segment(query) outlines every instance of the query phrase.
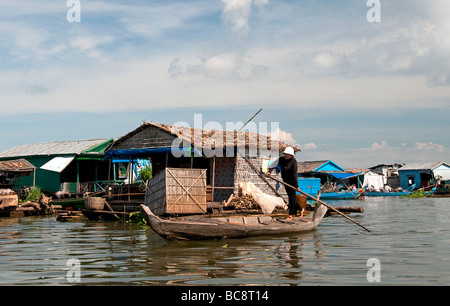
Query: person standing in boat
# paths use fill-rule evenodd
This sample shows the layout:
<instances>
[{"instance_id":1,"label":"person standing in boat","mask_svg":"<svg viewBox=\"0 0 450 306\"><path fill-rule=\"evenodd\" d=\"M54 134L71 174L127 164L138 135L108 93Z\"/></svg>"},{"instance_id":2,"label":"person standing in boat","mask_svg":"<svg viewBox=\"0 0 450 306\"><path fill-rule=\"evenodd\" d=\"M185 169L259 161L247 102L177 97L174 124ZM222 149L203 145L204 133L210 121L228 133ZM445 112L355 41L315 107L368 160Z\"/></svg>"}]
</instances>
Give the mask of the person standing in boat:
<instances>
[{"instance_id":1,"label":"person standing in boat","mask_svg":"<svg viewBox=\"0 0 450 306\"><path fill-rule=\"evenodd\" d=\"M283 153L283 156L280 156L277 161L273 162L268 168L266 175L270 175L273 170L278 167L281 171L281 176L284 182L294 187L299 191L298 182L298 168L297 161L294 156L295 154L293 147L287 147ZM297 201L296 196L296 190L285 186L285 189L289 199L289 217L285 220L290 221L297 215L297 211L301 211L300 217L303 217L303 211Z\"/></svg>"}]
</instances>

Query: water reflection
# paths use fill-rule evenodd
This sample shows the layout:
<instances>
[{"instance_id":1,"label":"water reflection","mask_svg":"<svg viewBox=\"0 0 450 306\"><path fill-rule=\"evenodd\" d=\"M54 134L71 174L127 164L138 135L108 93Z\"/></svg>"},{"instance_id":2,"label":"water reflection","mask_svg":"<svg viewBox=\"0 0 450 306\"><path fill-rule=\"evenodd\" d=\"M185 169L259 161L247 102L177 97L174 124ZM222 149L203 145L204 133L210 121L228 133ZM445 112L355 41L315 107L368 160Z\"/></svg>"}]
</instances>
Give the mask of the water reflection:
<instances>
[{"instance_id":1,"label":"water reflection","mask_svg":"<svg viewBox=\"0 0 450 306\"><path fill-rule=\"evenodd\" d=\"M289 236L265 237L231 240L199 241L166 241L146 227L126 223L85 221L62 223L56 221L54 217L0 218L0 284L37 284L70 285L66 278L68 258L77 258L81 264L81 285L100 284L201 285L367 285L367 259L378 258L382 266L382 284L450 284L450 243L450 220L446 217L450 212L447 199L429 199L420 201L383 200L376 199L357 203L365 207L364 215L351 215L355 219L374 231L368 233L339 216L325 218L317 230L307 233ZM342 202L343 206L354 206L356 202Z\"/></svg>"}]
</instances>

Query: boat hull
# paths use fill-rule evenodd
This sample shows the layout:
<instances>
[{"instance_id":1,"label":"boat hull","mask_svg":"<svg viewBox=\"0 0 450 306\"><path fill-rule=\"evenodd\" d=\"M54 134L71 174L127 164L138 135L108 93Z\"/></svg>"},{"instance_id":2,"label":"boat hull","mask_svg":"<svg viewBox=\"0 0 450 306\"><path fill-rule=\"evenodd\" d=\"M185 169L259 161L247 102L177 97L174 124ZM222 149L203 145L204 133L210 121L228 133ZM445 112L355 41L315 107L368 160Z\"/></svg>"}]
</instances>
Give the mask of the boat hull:
<instances>
[{"instance_id":1,"label":"boat hull","mask_svg":"<svg viewBox=\"0 0 450 306\"><path fill-rule=\"evenodd\" d=\"M200 216L196 218L169 220L155 216L147 206L141 204L141 212L149 225L157 234L166 239L173 240L193 240L216 239L233 239L259 236L284 234L305 232L313 230L317 227L327 211L326 206L319 206L316 213L313 217L295 218L293 221L287 222L283 219L263 215L255 216L210 218L206 216Z\"/></svg>"},{"instance_id":2,"label":"boat hull","mask_svg":"<svg viewBox=\"0 0 450 306\"><path fill-rule=\"evenodd\" d=\"M364 195L373 197L376 196L384 196L382 197L391 196L405 196L410 194L412 192L366 192L366 194Z\"/></svg>"}]
</instances>

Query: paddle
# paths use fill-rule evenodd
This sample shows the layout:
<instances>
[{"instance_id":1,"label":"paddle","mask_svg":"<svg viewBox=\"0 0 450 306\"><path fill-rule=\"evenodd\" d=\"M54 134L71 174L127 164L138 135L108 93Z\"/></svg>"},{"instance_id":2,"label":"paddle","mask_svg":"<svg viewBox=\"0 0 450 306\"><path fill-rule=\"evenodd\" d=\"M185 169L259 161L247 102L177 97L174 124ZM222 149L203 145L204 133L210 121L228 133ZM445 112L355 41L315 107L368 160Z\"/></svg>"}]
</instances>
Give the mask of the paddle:
<instances>
[{"instance_id":1,"label":"paddle","mask_svg":"<svg viewBox=\"0 0 450 306\"><path fill-rule=\"evenodd\" d=\"M300 190L300 191L296 188L291 185L284 182L276 178L269 175L266 176L284 185L297 191L306 196L311 198L321 204L341 215L350 221L356 224L364 229L369 232L372 232L351 218L342 213L326 203Z\"/></svg>"}]
</instances>

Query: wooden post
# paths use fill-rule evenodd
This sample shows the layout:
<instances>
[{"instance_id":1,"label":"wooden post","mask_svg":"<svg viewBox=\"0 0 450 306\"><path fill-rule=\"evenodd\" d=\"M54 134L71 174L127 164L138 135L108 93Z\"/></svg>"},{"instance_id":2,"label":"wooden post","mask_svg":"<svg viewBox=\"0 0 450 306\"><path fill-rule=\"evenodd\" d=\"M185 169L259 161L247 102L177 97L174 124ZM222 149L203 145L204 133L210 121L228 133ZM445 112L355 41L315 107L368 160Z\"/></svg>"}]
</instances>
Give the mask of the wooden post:
<instances>
[{"instance_id":1,"label":"wooden post","mask_svg":"<svg viewBox=\"0 0 450 306\"><path fill-rule=\"evenodd\" d=\"M215 186L214 188L215 182L215 160L216 156L214 154L213 158L212 173L212 182L211 199L211 205L214 201L214 190Z\"/></svg>"},{"instance_id":2,"label":"wooden post","mask_svg":"<svg viewBox=\"0 0 450 306\"><path fill-rule=\"evenodd\" d=\"M33 164L34 169L33 172L33 187L35 187L36 181L36 168Z\"/></svg>"}]
</instances>

